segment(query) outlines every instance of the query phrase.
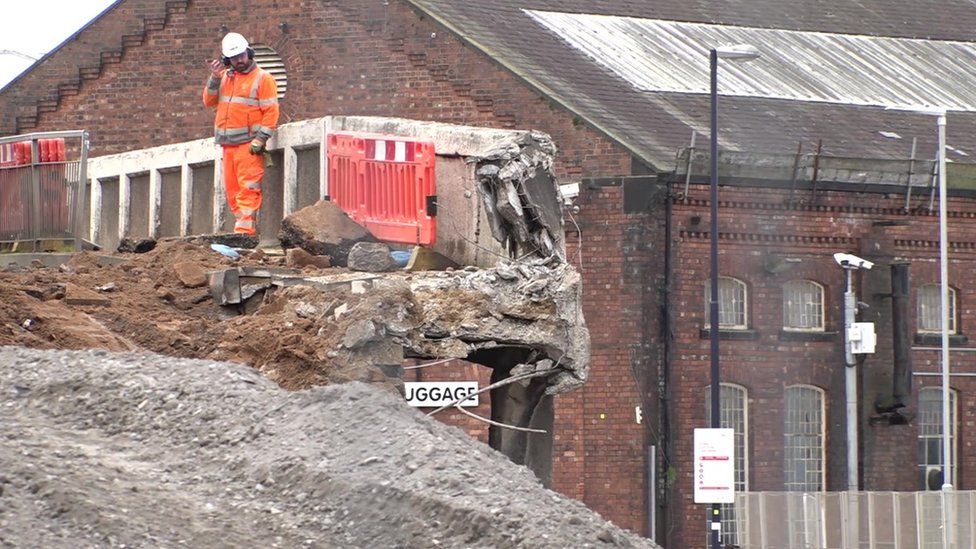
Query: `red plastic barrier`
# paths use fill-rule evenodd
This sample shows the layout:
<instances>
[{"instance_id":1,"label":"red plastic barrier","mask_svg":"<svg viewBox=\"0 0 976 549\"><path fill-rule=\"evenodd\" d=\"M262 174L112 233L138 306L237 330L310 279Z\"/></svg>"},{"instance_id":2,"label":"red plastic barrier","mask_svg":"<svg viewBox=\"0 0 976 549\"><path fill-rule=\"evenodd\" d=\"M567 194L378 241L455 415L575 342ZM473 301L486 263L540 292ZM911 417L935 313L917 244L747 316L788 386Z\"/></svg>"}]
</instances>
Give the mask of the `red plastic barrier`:
<instances>
[{"instance_id":1,"label":"red plastic barrier","mask_svg":"<svg viewBox=\"0 0 976 549\"><path fill-rule=\"evenodd\" d=\"M398 137L358 133L330 134L328 144L330 197L354 220L367 228L377 238L384 241L430 245L436 242L436 203L435 152L433 143Z\"/></svg>"},{"instance_id":2,"label":"red plastic barrier","mask_svg":"<svg viewBox=\"0 0 976 549\"><path fill-rule=\"evenodd\" d=\"M15 142L0 145L0 167L7 168L0 170L0 238L11 238L25 231L27 227L26 199L24 195L26 178L30 175L25 169L14 169L24 164L24 142ZM26 142L27 147L28 157L30 143Z\"/></svg>"},{"instance_id":3,"label":"red plastic barrier","mask_svg":"<svg viewBox=\"0 0 976 549\"><path fill-rule=\"evenodd\" d=\"M30 164L32 157L31 142L27 141L13 143L14 151L14 166L20 166Z\"/></svg>"}]
</instances>

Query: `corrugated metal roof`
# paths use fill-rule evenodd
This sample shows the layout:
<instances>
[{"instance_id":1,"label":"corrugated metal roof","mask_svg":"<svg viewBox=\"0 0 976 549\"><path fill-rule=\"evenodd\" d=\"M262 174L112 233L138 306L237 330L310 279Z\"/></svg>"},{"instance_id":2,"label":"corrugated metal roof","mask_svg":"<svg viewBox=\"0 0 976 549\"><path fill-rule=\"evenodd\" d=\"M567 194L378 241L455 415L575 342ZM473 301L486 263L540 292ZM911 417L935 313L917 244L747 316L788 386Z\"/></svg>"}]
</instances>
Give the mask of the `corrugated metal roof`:
<instances>
[{"instance_id":1,"label":"corrugated metal roof","mask_svg":"<svg viewBox=\"0 0 976 549\"><path fill-rule=\"evenodd\" d=\"M762 57L747 63L721 62L718 91L723 95L886 107L941 106L949 110L976 112L976 79L972 75L976 60L976 43L769 29L614 16L525 10L528 15L572 46L615 73L640 91L700 94L709 94L708 52L711 48L739 44L751 44L761 51Z\"/></svg>"}]
</instances>

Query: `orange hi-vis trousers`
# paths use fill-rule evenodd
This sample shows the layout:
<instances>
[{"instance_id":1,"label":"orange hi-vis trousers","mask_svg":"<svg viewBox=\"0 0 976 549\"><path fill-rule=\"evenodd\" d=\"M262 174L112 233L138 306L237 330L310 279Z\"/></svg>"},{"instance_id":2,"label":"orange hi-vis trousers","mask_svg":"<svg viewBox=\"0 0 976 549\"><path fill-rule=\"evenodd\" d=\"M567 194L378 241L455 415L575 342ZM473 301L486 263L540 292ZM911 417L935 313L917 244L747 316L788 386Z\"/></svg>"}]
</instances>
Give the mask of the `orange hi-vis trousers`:
<instances>
[{"instance_id":1,"label":"orange hi-vis trousers","mask_svg":"<svg viewBox=\"0 0 976 549\"><path fill-rule=\"evenodd\" d=\"M263 155L250 153L250 142L237 145L223 145L223 178L228 204L236 219L234 233L256 234L256 215L260 208L262 199L261 184L264 173Z\"/></svg>"}]
</instances>

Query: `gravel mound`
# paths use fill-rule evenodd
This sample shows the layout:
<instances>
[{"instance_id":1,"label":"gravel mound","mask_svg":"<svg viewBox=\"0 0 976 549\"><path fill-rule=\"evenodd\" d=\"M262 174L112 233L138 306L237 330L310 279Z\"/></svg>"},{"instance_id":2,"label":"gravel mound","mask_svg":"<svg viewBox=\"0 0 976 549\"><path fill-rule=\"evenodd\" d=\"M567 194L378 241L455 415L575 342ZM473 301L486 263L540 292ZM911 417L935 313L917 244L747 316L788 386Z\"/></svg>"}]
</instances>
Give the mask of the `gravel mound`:
<instances>
[{"instance_id":1,"label":"gravel mound","mask_svg":"<svg viewBox=\"0 0 976 549\"><path fill-rule=\"evenodd\" d=\"M425 547L656 547L652 542L615 527L579 503L542 487L531 473L457 429L429 419L389 392L357 383L286 392L248 366L145 354L116 354L105 351L48 351L0 346L0 547Z\"/></svg>"}]
</instances>

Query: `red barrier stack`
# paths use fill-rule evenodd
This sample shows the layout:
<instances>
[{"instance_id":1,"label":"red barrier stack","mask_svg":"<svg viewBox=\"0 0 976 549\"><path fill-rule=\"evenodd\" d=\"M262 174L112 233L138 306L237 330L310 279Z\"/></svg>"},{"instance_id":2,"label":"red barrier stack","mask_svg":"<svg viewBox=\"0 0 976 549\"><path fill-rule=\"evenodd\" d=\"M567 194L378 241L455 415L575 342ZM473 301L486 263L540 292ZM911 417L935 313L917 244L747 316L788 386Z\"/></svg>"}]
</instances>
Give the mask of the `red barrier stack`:
<instances>
[{"instance_id":1,"label":"red barrier stack","mask_svg":"<svg viewBox=\"0 0 976 549\"><path fill-rule=\"evenodd\" d=\"M28 166L31 158L31 141L4 143L0 149L0 238L10 238L25 231L28 224L28 206L30 174Z\"/></svg>"},{"instance_id":2,"label":"red barrier stack","mask_svg":"<svg viewBox=\"0 0 976 549\"><path fill-rule=\"evenodd\" d=\"M436 203L435 152L433 143L399 137L360 133L339 133L330 135L328 140L329 184L331 198L354 220L364 226L378 239L391 242L430 245L436 242Z\"/></svg>"}]
</instances>

